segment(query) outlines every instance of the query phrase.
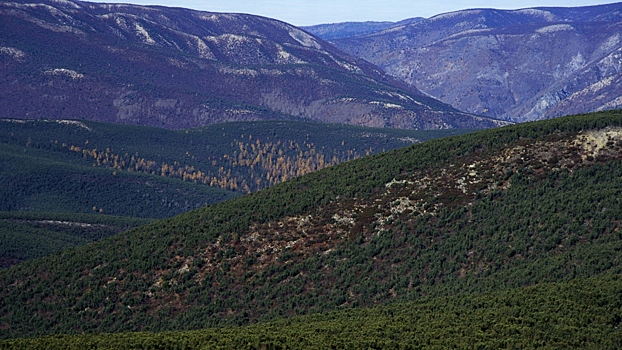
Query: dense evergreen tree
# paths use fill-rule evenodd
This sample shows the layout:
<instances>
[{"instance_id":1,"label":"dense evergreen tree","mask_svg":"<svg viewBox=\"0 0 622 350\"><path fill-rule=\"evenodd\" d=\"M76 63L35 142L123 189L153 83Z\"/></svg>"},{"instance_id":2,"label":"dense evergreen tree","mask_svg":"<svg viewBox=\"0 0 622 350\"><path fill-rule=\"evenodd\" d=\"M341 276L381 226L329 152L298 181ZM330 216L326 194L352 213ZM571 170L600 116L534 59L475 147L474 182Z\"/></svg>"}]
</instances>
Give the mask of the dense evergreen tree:
<instances>
[{"instance_id":1,"label":"dense evergreen tree","mask_svg":"<svg viewBox=\"0 0 622 350\"><path fill-rule=\"evenodd\" d=\"M371 311L357 309L387 304L418 306L403 302L430 303L429 316L452 309L444 301L468 299L469 307L450 313L440 321L430 318L425 322L439 326L462 318L477 326L472 329L459 322L448 328L456 338L440 331L403 346L460 346L451 339L469 339L463 347L512 347L511 337L542 345L616 348L619 343L619 276L621 269L622 117L617 111L519 125L432 141L333 166L242 197L157 222L99 241L0 271L0 333L4 338L55 334L196 329L217 326L233 326L345 309L357 316ZM327 342L341 348L347 340L365 347L402 346L390 336L401 331L416 336L420 328L408 328L409 322L397 322L396 331L378 326L367 329L374 334L357 343L353 332ZM537 306L521 304L519 300L550 301L560 323L573 291L580 290L578 301L603 308L567 318L568 326L551 327L547 312L539 314ZM498 303L485 314L477 314L492 300L506 300L504 294L530 290L519 288L548 282L543 298L523 295L506 306L518 305L496 329ZM290 340L275 334L275 338L240 338L224 346L286 346ZM299 326L321 334L332 334L321 321L318 327ZM599 331L591 331L589 322L574 319L599 321ZM387 313L407 312L389 307Z\"/></svg>"}]
</instances>

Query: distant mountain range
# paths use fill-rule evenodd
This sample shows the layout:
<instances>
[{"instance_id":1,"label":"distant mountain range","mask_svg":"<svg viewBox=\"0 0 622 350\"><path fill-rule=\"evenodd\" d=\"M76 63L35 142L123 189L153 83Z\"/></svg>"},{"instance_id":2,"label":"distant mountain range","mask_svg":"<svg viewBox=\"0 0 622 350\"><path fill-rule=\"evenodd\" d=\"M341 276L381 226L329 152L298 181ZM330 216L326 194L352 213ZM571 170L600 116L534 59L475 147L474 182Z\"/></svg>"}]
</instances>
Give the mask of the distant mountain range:
<instances>
[{"instance_id":1,"label":"distant mountain range","mask_svg":"<svg viewBox=\"0 0 622 350\"><path fill-rule=\"evenodd\" d=\"M489 9L481 9L453 12L410 23L398 23L382 30L364 35L346 37L332 31L325 26L308 27L307 30L329 39L343 51L373 63L395 77L462 111L520 122L622 107L622 2L606 5L570 8L537 8L508 11Z\"/></svg>"},{"instance_id":2,"label":"distant mountain range","mask_svg":"<svg viewBox=\"0 0 622 350\"><path fill-rule=\"evenodd\" d=\"M177 129L227 121L274 119L299 119L370 126L415 129L480 128L504 125L500 121L464 113L427 96L386 74L373 65L344 53L333 46L291 25L275 20L251 15L210 13L177 8L92 3L76 1L18 0L0 3L0 97L0 117L17 118L69 118L154 126Z\"/></svg>"}]
</instances>

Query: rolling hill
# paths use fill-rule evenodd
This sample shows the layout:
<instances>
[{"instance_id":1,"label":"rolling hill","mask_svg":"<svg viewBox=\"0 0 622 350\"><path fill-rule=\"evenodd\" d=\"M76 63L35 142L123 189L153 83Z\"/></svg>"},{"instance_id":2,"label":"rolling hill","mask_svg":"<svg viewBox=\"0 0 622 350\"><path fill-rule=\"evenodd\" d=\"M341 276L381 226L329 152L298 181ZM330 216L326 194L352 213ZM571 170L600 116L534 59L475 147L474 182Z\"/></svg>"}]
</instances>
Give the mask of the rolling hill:
<instances>
[{"instance_id":1,"label":"rolling hill","mask_svg":"<svg viewBox=\"0 0 622 350\"><path fill-rule=\"evenodd\" d=\"M559 311L559 304L548 297L557 287L566 293L575 286L589 294L592 283L607 285L599 309L574 304L598 315L598 339L619 339L619 275L622 271L620 230L622 182L622 113L615 111L524 124L431 141L344 163L290 180L261 191L137 228L99 241L11 267L0 272L0 336L4 338L81 333L199 329L212 326L246 324L299 315L464 295L490 295L493 300L525 300L523 287L548 283L538 300ZM534 325L546 322L532 305L523 318ZM581 344L581 331L590 327L581 321L573 326L573 344ZM481 332L496 331L497 320L478 324ZM540 327L533 339L546 340L548 330ZM565 325L561 314L555 312L555 322ZM603 310L618 310L603 316Z\"/></svg>"},{"instance_id":2,"label":"rolling hill","mask_svg":"<svg viewBox=\"0 0 622 350\"><path fill-rule=\"evenodd\" d=\"M481 128L500 126L506 122L464 113L429 97L391 77L366 61L354 58L300 29L280 21L251 15L209 13L179 8L151 7L120 4L101 4L77 1L18 0L0 3L0 65L4 73L0 78L0 116L7 118L38 119L77 119L181 129L228 121L246 121L274 119L307 120L368 126L413 129Z\"/></svg>"},{"instance_id":3,"label":"rolling hill","mask_svg":"<svg viewBox=\"0 0 622 350\"><path fill-rule=\"evenodd\" d=\"M18 181L21 176L35 176L46 178L39 170L33 172L32 167L49 167L44 161L65 163L69 166L85 166L95 171L106 169L102 174L142 174L182 180L194 184L200 184L231 191L250 193L298 176L338 163L432 139L471 132L471 129L427 131L370 128L331 124L289 121L233 122L177 131L157 128L71 120L34 120L0 119L0 143L4 148L6 166L2 172L16 188L28 185ZM9 201L0 205L0 210L29 210L27 205L11 205ZM214 191L216 201L228 198L222 192ZM6 198L13 192L23 192L6 187ZM27 166L21 162L32 158L32 164ZM8 168L11 158L15 158L15 164Z\"/></svg>"},{"instance_id":4,"label":"rolling hill","mask_svg":"<svg viewBox=\"0 0 622 350\"><path fill-rule=\"evenodd\" d=\"M47 212L42 213L24 212L0 212L0 268L5 268L27 260L48 255L67 248L85 244L152 222L155 219L121 217L98 214L53 213Z\"/></svg>"},{"instance_id":5,"label":"rolling hill","mask_svg":"<svg viewBox=\"0 0 622 350\"><path fill-rule=\"evenodd\" d=\"M141 168L143 164L153 164L133 152L134 163L128 163L126 169L119 168L116 153L128 146L127 140L122 140L123 136L129 136L130 142L140 143L142 135L156 131L152 129L133 129L128 134L118 133L108 134L100 132L106 126L91 124L92 128L78 121L27 121L4 119L2 123L0 149L2 168L0 175L4 184L0 190L3 200L0 206L1 211L88 213L99 213L134 217L161 218L173 216L199 207L235 197L234 192L215 187L200 186L195 183L161 175ZM155 141L141 143L146 147L154 148L162 145ZM121 131L123 126L111 129ZM82 146L78 152L75 145ZM92 141L92 148L87 148Z\"/></svg>"},{"instance_id":6,"label":"rolling hill","mask_svg":"<svg viewBox=\"0 0 622 350\"><path fill-rule=\"evenodd\" d=\"M588 7L545 7L514 10L476 9L448 13L409 23L397 23L392 27L365 35L333 39L332 43L347 53L373 63L395 77L460 110L481 115L519 122L618 108L622 105L622 42L620 36L622 25L622 2Z\"/></svg>"},{"instance_id":7,"label":"rolling hill","mask_svg":"<svg viewBox=\"0 0 622 350\"><path fill-rule=\"evenodd\" d=\"M70 120L34 120L0 119L0 181L4 184L0 189L0 211L12 212L0 225L0 266L5 267L21 261L108 236L137 225L117 224L118 219L104 220L108 215L149 218L165 218L264 188L294 177L345 161L435 138L463 133L469 130L418 131L391 129L377 129L331 124L283 121L225 123L196 129L177 131L156 128ZM15 214L16 212L41 213L35 214ZM68 214L97 214L92 216Z\"/></svg>"}]
</instances>

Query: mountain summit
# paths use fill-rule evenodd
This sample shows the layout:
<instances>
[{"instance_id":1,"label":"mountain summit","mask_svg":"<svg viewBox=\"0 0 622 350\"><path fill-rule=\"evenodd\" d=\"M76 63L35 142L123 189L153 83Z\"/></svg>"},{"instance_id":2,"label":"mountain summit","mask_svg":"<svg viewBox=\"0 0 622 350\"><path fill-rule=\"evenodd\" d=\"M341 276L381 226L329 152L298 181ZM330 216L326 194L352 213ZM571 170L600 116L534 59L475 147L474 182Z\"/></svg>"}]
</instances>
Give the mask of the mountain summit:
<instances>
[{"instance_id":1,"label":"mountain summit","mask_svg":"<svg viewBox=\"0 0 622 350\"><path fill-rule=\"evenodd\" d=\"M251 15L210 13L179 8L151 7L117 4L99 4L77 1L20 0L0 3L0 65L4 74L0 78L0 107L7 118L70 118L156 126L178 129L226 121L273 119L301 119L380 127L394 127L411 129L474 128L498 126L504 122L463 113L429 97L389 76L371 64L343 53L331 45L294 26L275 20Z\"/></svg>"}]
</instances>

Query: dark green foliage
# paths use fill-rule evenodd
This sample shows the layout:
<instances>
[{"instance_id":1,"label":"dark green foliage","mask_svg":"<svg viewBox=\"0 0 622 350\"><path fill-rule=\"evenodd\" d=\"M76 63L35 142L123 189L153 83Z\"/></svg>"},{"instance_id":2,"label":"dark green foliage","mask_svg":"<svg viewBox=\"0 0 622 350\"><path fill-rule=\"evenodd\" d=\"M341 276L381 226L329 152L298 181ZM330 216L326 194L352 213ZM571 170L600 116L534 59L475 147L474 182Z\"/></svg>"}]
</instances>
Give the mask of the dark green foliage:
<instances>
[{"instance_id":1,"label":"dark green foliage","mask_svg":"<svg viewBox=\"0 0 622 350\"><path fill-rule=\"evenodd\" d=\"M0 348L9 349L201 349L356 349L376 348L415 349L445 349L449 348L472 349L521 349L544 348L619 349L622 345L622 332L620 328L622 317L622 278L618 275L608 275L597 278L576 280L571 282L544 284L535 287L515 289L492 293L459 295L364 309L353 309L280 320L244 327L221 328L187 332L153 333L130 333L48 337L0 342Z\"/></svg>"},{"instance_id":2,"label":"dark green foliage","mask_svg":"<svg viewBox=\"0 0 622 350\"><path fill-rule=\"evenodd\" d=\"M234 193L214 188L148 174L123 172L50 159L46 152L38 150L26 150L10 145L0 144L0 160L2 164L0 179L4 185L0 189L0 195L3 199L0 210L11 211L89 213L100 213L125 216L161 218L171 216L212 203L236 197Z\"/></svg>"},{"instance_id":3,"label":"dark green foliage","mask_svg":"<svg viewBox=\"0 0 622 350\"><path fill-rule=\"evenodd\" d=\"M7 267L21 261L44 256L66 248L89 243L153 221L152 219L144 219L91 214L25 213L10 212L0 212L0 267Z\"/></svg>"},{"instance_id":4,"label":"dark green foliage","mask_svg":"<svg viewBox=\"0 0 622 350\"><path fill-rule=\"evenodd\" d=\"M148 127L126 126L90 122L35 120L27 121L2 119L0 132L0 188L0 210L29 212L98 213L136 217L164 218L238 196L244 189L234 192L202 183L200 178L190 178L188 168L203 172L204 178L217 177L225 187L235 182L253 184L256 178L265 180L271 169L254 166L233 166L241 157L254 158L251 147L270 148L270 154L260 154L265 158L274 156L275 162L281 152L291 160L306 152L325 158L327 166L333 158L342 161L424 140L463 133L467 130L427 131L385 130L337 125L296 122L255 122L214 125L198 129L175 131ZM0 265L4 267L31 257L38 257L66 247L78 245L93 240L66 236L65 229L54 231L54 227L40 228L13 222L3 223ZM162 168L166 164L167 169L182 169L184 174L163 173ZM111 232L94 235L99 238L110 236ZM247 148L247 154L241 156L241 145ZM279 173L274 173L274 182L280 182ZM89 232L75 233L84 236L94 236ZM292 145L304 145L304 152ZM308 163L304 171L313 170ZM266 180L259 188L271 184Z\"/></svg>"},{"instance_id":5,"label":"dark green foliage","mask_svg":"<svg viewBox=\"0 0 622 350\"><path fill-rule=\"evenodd\" d=\"M465 293L499 291L541 283L622 273L622 243L621 230L622 160L615 142L597 156L583 160L578 147L572 146L578 132L622 125L620 112L608 112L521 125L433 141L334 166L240 198L163 220L101 241L7 269L0 274L0 333L2 337L35 336L63 333L180 330L263 321L297 315ZM497 189L469 187L469 194L456 190L457 178L443 178L456 169L475 162L494 165L481 170L483 184L489 180L499 184ZM395 199L412 195L425 201L426 214L405 213L389 218L385 213ZM393 180L416 181L437 176L438 181L425 184L432 192L412 192L412 188L386 185ZM519 161L505 161L505 152L521 147L536 150ZM355 210L353 230L339 228L334 217ZM560 153L542 160L539 155L552 152L547 143L558 145ZM507 172L497 174L497 165L508 168Z\"/></svg>"},{"instance_id":6,"label":"dark green foliage","mask_svg":"<svg viewBox=\"0 0 622 350\"><path fill-rule=\"evenodd\" d=\"M0 143L15 146L10 152L18 151L62 162L185 179L190 182L201 183L245 193L258 190L280 182L283 175L290 178L322 168L326 166L432 139L466 133L471 130L447 130L425 131L365 128L341 125L304 122L271 121L261 122L240 122L212 125L196 129L177 131L156 128L72 121L21 120L0 120L4 126L0 131ZM283 158L280 164L277 158Z\"/></svg>"}]
</instances>

